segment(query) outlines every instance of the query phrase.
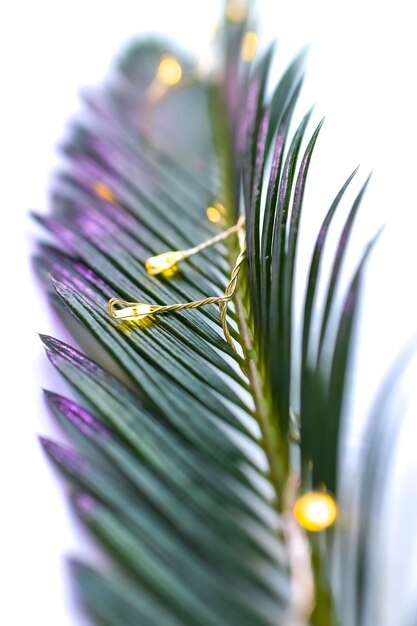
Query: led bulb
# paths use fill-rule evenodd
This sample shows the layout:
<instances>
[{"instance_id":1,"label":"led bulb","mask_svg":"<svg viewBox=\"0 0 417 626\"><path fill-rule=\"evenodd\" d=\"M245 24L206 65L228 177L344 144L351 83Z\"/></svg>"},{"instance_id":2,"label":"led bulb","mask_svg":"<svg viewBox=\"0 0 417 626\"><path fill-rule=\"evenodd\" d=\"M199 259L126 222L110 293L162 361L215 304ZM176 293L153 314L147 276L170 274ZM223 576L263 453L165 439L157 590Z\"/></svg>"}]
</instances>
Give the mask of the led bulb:
<instances>
[{"instance_id":1,"label":"led bulb","mask_svg":"<svg viewBox=\"0 0 417 626\"><path fill-rule=\"evenodd\" d=\"M206 213L208 218L212 223L216 223L220 222L222 218L222 214L220 212L217 208L213 206L209 206L208 208L207 206Z\"/></svg>"},{"instance_id":2,"label":"led bulb","mask_svg":"<svg viewBox=\"0 0 417 626\"><path fill-rule=\"evenodd\" d=\"M112 309L112 316L114 319L131 320L139 320L144 318L152 313L160 307L157 305L152 305L148 304L136 303L134 305L120 309Z\"/></svg>"},{"instance_id":3,"label":"led bulb","mask_svg":"<svg viewBox=\"0 0 417 626\"><path fill-rule=\"evenodd\" d=\"M180 82L182 75L182 69L180 64L176 58L172 55L167 54L162 56L157 72L157 77L160 82L168 86L173 86Z\"/></svg>"},{"instance_id":4,"label":"led bulb","mask_svg":"<svg viewBox=\"0 0 417 626\"><path fill-rule=\"evenodd\" d=\"M114 203L116 199L111 189L101 181L97 181L94 185L93 188L97 196L110 203Z\"/></svg>"},{"instance_id":5,"label":"led bulb","mask_svg":"<svg viewBox=\"0 0 417 626\"><path fill-rule=\"evenodd\" d=\"M294 505L293 512L295 518L300 525L307 530L314 532L321 531L333 524L337 516L337 506L335 501L329 494L317 491L311 491L298 498Z\"/></svg>"},{"instance_id":6,"label":"led bulb","mask_svg":"<svg viewBox=\"0 0 417 626\"><path fill-rule=\"evenodd\" d=\"M156 275L168 270L177 264L185 258L183 251L168 251L170 252L163 253L156 256L151 257L146 260L145 265L148 274L152 275Z\"/></svg>"},{"instance_id":7,"label":"led bulb","mask_svg":"<svg viewBox=\"0 0 417 626\"><path fill-rule=\"evenodd\" d=\"M247 31L244 35L242 40L241 55L243 61L248 62L252 61L255 55L257 49L258 41L258 34L254 31Z\"/></svg>"},{"instance_id":8,"label":"led bulb","mask_svg":"<svg viewBox=\"0 0 417 626\"><path fill-rule=\"evenodd\" d=\"M236 23L240 23L244 22L247 17L248 13L248 6L246 0L229 0L226 6L226 18L231 22Z\"/></svg>"}]
</instances>

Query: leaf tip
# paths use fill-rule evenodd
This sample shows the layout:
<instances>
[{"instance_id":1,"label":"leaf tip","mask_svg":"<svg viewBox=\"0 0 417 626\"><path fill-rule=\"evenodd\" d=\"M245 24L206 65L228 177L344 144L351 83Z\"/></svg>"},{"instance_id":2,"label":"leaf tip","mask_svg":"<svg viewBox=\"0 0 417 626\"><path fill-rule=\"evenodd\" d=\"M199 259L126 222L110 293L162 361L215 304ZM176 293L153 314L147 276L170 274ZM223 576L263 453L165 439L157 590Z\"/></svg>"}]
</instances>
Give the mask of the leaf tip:
<instances>
[{"instance_id":1,"label":"leaf tip","mask_svg":"<svg viewBox=\"0 0 417 626\"><path fill-rule=\"evenodd\" d=\"M38 439L40 444L43 449L47 452L53 442L44 436L42 435L38 435Z\"/></svg>"},{"instance_id":2,"label":"leaf tip","mask_svg":"<svg viewBox=\"0 0 417 626\"><path fill-rule=\"evenodd\" d=\"M46 389L42 389L42 391L47 402L52 409L54 409L59 408L62 398L63 397L56 393Z\"/></svg>"},{"instance_id":3,"label":"leaf tip","mask_svg":"<svg viewBox=\"0 0 417 626\"><path fill-rule=\"evenodd\" d=\"M44 388L42 388L42 392L48 401L50 400L53 401L54 397L58 395L56 393Z\"/></svg>"},{"instance_id":4,"label":"leaf tip","mask_svg":"<svg viewBox=\"0 0 417 626\"><path fill-rule=\"evenodd\" d=\"M38 335L42 343L46 349L51 349L52 347L52 337L48 335L42 333L38 333Z\"/></svg>"}]
</instances>

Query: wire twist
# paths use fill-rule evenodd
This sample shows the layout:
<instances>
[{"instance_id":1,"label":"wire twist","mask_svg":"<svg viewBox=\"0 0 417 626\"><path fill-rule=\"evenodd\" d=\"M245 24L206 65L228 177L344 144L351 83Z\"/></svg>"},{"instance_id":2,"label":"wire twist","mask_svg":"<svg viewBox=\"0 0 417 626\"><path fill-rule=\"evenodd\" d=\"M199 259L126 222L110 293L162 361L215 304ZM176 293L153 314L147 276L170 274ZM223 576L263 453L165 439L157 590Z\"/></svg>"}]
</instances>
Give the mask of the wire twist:
<instances>
[{"instance_id":1,"label":"wire twist","mask_svg":"<svg viewBox=\"0 0 417 626\"><path fill-rule=\"evenodd\" d=\"M246 258L246 249L245 242L244 239L241 246L241 250L232 271L230 281L225 291L225 299L219 303L220 318L224 335L227 342L231 347L236 352L236 348L230 333L229 326L227 322L227 312L228 304L233 297L236 290L240 270L242 264Z\"/></svg>"}]
</instances>

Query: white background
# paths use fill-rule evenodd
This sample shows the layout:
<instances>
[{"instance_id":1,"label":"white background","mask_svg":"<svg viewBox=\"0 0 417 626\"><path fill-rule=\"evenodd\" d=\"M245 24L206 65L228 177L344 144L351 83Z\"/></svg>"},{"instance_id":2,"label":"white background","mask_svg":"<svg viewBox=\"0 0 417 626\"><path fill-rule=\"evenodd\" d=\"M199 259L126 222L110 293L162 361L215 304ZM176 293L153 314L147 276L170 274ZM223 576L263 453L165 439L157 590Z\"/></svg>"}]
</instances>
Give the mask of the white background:
<instances>
[{"instance_id":1,"label":"white background","mask_svg":"<svg viewBox=\"0 0 417 626\"><path fill-rule=\"evenodd\" d=\"M66 389L47 363L35 332L55 333L65 339L67 335L54 318L30 269L29 258L36 232L28 217L28 209L46 211L48 180L56 159L56 146L68 119L77 109L79 87L101 81L114 54L131 35L148 30L167 32L198 54L206 47L221 4L217 1L167 0L114 2L91 0L21 2L2 3L0 20L1 108L0 121L1 179L1 289L3 296L1 328L2 385L0 433L1 491L2 500L0 521L2 585L0 623L10 626L34 624L67 626L84 623L70 597L63 556L72 553L95 556L80 528L75 523L65 503L62 486L39 450L36 432L59 437L42 401L40 387ZM417 330L417 304L415 296L416 239L415 146L417 141L416 44L413 2L308 0L278 1L260 2L264 38L280 37L278 69L305 43L311 43L307 77L301 109L316 103L315 120L327 113L326 123L317 148L305 208L307 215L301 241L309 248L319 220L346 176L360 161L362 181L372 167L375 171L348 257L353 262L366 239L384 222L388 225L370 263L365 289L351 404L352 428L348 433L349 459L354 459L359 446L358 433L380 379L396 353ZM407 611L417 586L412 564L416 560L417 496L414 478L417 466L414 450L417 431L411 410L402 434L383 535L385 567L379 596L383 610L379 624L394 626ZM303 287L300 279L297 307ZM414 390L410 375L407 390ZM306 271L301 258L300 272Z\"/></svg>"}]
</instances>

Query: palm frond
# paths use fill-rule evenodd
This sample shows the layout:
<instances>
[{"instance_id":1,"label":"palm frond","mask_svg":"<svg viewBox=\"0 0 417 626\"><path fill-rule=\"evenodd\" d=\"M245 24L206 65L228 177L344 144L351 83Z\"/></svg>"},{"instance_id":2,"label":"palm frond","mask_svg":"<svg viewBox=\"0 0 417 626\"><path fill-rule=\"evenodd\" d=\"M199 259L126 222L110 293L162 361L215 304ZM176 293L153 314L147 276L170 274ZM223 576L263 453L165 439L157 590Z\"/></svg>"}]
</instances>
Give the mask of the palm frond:
<instances>
[{"instance_id":1,"label":"palm frond","mask_svg":"<svg viewBox=\"0 0 417 626\"><path fill-rule=\"evenodd\" d=\"M97 623L109 625L271 625L295 618L306 624L310 616L296 613L292 595L297 576L291 561L292 546L286 528L288 509L284 498L290 473L292 413L291 382L296 361L292 354L294 281L299 227L308 171L321 122L303 147L311 114L305 116L291 139L288 132L302 82L303 52L289 66L270 98L266 89L273 48L251 64L240 61L240 47L246 25L226 23L223 30L223 76L193 82L189 89L173 88L164 99L150 104L149 91L163 53L174 50L185 74L193 75L193 63L173 47L153 39L135 43L124 53L105 86L84 95L84 114L75 121L63 147L67 163L54 181L51 215L36 217L56 239L56 246L42 244L35 263L50 286L53 305L70 312L101 345L119 369L103 366L56 338L41 336L50 361L71 386L78 402L47 392L48 402L72 444L71 449L43 438L44 449L73 485L73 509L112 558L115 567L104 573L78 562L72 564L82 600ZM333 265L321 327L318 357L312 360L312 317L322 253L329 226L353 174L338 194L319 232L308 278L303 323L299 430L302 489L322 485L336 495L339 430L355 312L367 250L346 293L330 361L322 350L344 253L364 189L360 193L347 219ZM220 231L206 219L206 207L214 203L226 206L225 226L245 212L247 259L228 321L237 352L224 340L218 311L210 306L123 324L108 316L108 299L170 304L224 294L238 249L233 238L190 259L170 278L147 275L145 260L165 250L189 248ZM325 612L328 625L336 623L327 583L316 590L316 612ZM318 550L315 558L324 563L327 557ZM307 567L315 571L307 550Z\"/></svg>"}]
</instances>

